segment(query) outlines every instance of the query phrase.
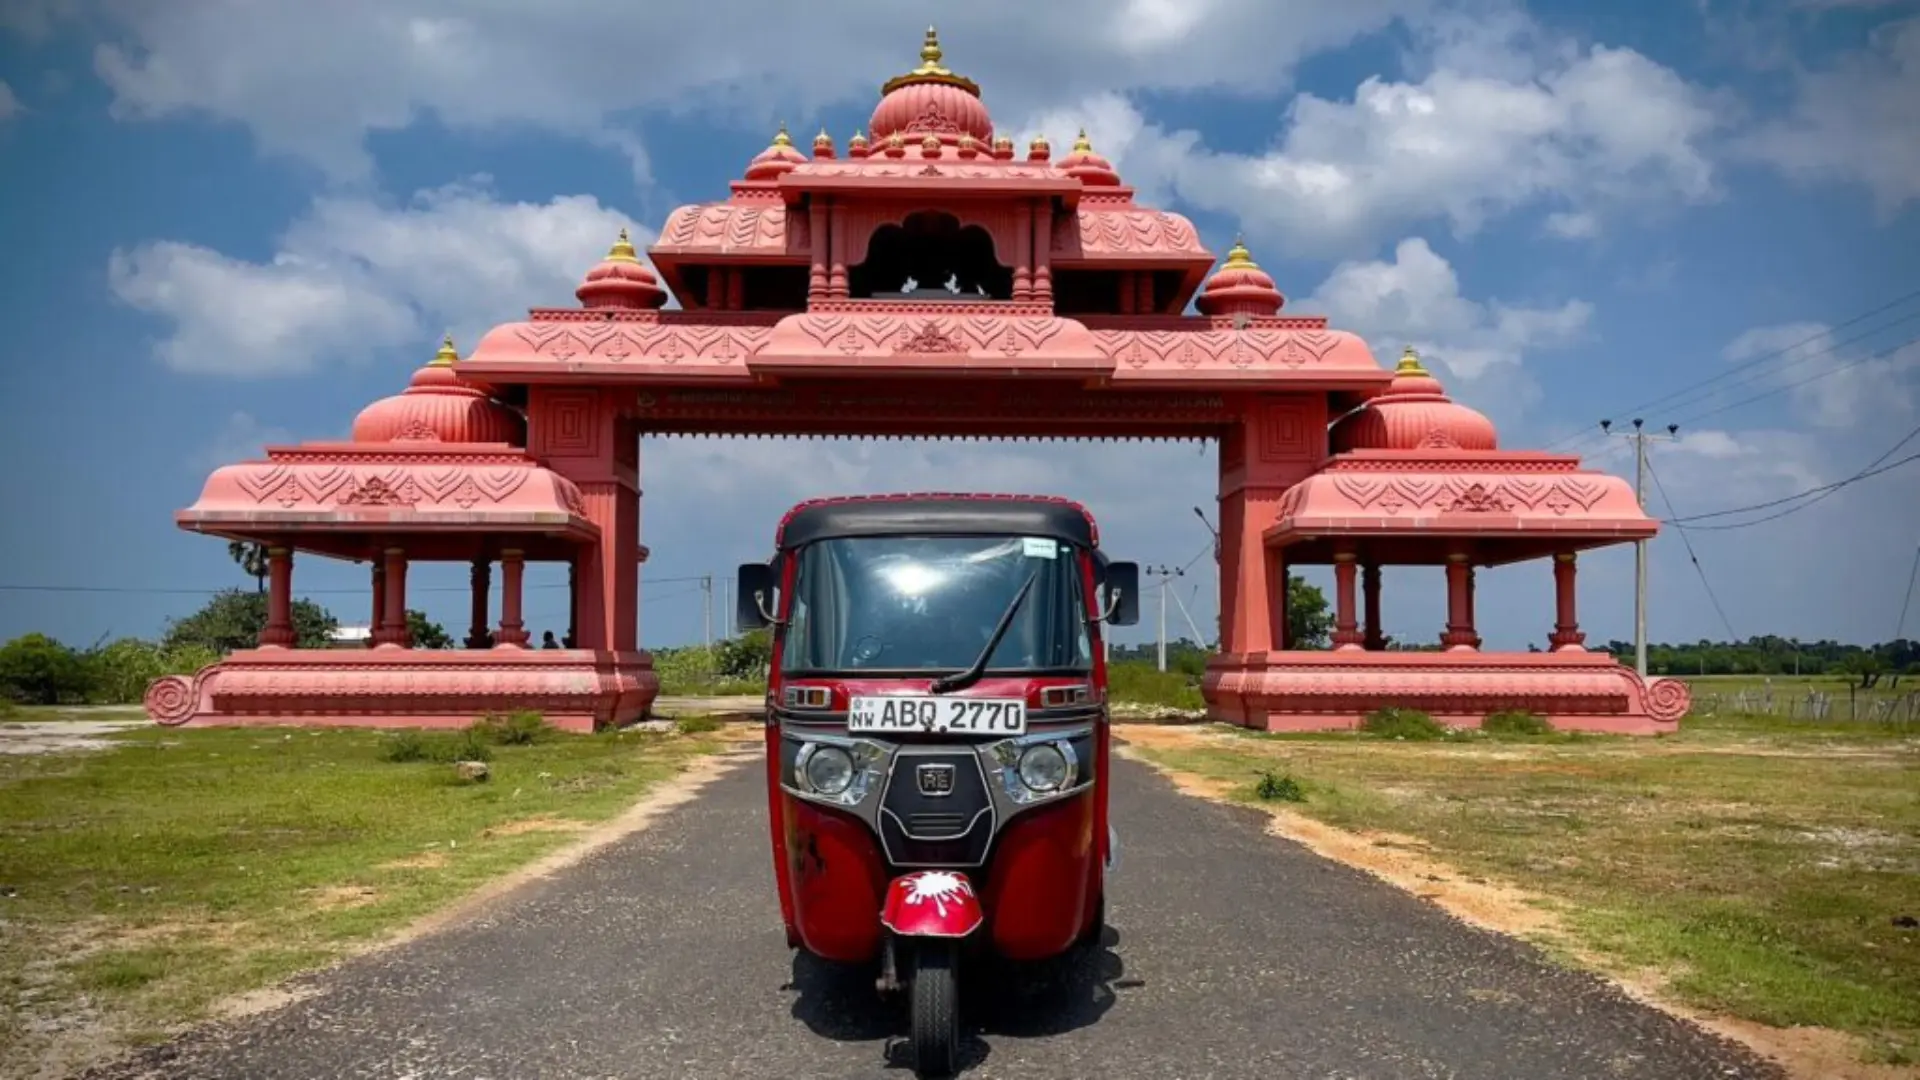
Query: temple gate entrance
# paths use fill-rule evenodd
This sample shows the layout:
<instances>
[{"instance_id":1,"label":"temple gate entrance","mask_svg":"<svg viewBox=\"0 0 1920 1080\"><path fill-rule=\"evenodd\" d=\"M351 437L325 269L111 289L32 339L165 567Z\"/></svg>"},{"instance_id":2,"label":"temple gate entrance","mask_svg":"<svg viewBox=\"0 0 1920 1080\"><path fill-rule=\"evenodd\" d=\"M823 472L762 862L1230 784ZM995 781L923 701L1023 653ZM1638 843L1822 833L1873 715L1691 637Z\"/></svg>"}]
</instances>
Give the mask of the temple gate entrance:
<instances>
[{"instance_id":1,"label":"temple gate entrance","mask_svg":"<svg viewBox=\"0 0 1920 1080\"><path fill-rule=\"evenodd\" d=\"M1011 138L996 133L976 85L949 69L930 30L917 68L886 83L870 127L840 149L824 130L803 155L783 128L720 201L676 209L643 261L624 233L578 287L579 307L538 310L492 330L462 359L450 341L404 393L368 407L348 444L304 444L217 471L179 523L192 530L268 544L273 559L271 618L260 648L151 688L147 705L160 722L268 722L311 716L338 723L464 723L481 711L530 706L575 729L622 723L644 714L659 685L637 635L644 434L1198 438L1218 443L1221 642L1204 687L1214 717L1261 728L1344 726L1382 704L1412 706L1469 725L1498 708L1528 708L1564 725L1635 732L1671 730L1687 705L1683 683L1653 682L1582 646L1573 603L1577 552L1650 536L1656 530L1620 479L1582 470L1574 457L1500 450L1486 418L1452 402L1411 353L1388 372L1361 339L1314 316L1282 315L1283 295L1238 242L1219 269L1185 217L1140 205L1083 131L1063 158L1038 137L1017 157ZM288 624L293 552L368 561L377 640L362 654L291 650ZM1482 654L1474 627L1473 568L1551 559L1555 650L1540 654ZM406 566L421 559L470 561L476 590L473 648L442 654L408 649L404 620ZM1378 627L1380 566L1444 565L1450 602L1442 652L1386 651ZM1284 631L1287 566L1333 564L1337 613L1333 651L1289 651ZM568 649L527 650L519 583L527 560L565 561L572 577ZM483 635L487 581L497 560L505 587L499 628Z\"/></svg>"}]
</instances>

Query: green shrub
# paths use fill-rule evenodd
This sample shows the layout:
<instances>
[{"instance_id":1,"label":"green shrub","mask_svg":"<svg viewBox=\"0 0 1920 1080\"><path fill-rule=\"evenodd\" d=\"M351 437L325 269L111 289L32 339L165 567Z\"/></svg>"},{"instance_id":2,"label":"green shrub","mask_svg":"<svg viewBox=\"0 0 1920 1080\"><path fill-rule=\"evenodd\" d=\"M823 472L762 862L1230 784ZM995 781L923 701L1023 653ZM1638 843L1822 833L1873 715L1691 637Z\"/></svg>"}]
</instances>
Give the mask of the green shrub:
<instances>
[{"instance_id":1,"label":"green shrub","mask_svg":"<svg viewBox=\"0 0 1920 1080\"><path fill-rule=\"evenodd\" d=\"M1110 700L1194 710L1205 708L1198 677L1175 671L1160 672L1152 662L1122 661L1108 666L1108 689Z\"/></svg>"},{"instance_id":2,"label":"green shrub","mask_svg":"<svg viewBox=\"0 0 1920 1080\"><path fill-rule=\"evenodd\" d=\"M477 726L482 734L490 741L498 745L513 746L531 745L555 731L537 710L520 710L503 717L492 713L482 719Z\"/></svg>"},{"instance_id":3,"label":"green shrub","mask_svg":"<svg viewBox=\"0 0 1920 1080\"><path fill-rule=\"evenodd\" d=\"M1262 770L1255 792L1256 796L1263 801L1281 801L1299 803L1305 802L1307 798L1304 787L1289 774L1276 774L1269 770Z\"/></svg>"},{"instance_id":4,"label":"green shrub","mask_svg":"<svg viewBox=\"0 0 1920 1080\"><path fill-rule=\"evenodd\" d=\"M396 763L407 763L429 760L430 755L426 740L420 731L405 728L388 737L380 753L381 760Z\"/></svg>"},{"instance_id":5,"label":"green shrub","mask_svg":"<svg viewBox=\"0 0 1920 1080\"><path fill-rule=\"evenodd\" d=\"M0 646L0 695L22 704L37 705L71 704L84 702L89 688L90 670L83 656L71 648L44 634L30 632Z\"/></svg>"},{"instance_id":6,"label":"green shrub","mask_svg":"<svg viewBox=\"0 0 1920 1080\"><path fill-rule=\"evenodd\" d=\"M1418 710L1398 708L1383 708L1367 715L1359 726L1361 731L1374 737L1412 741L1428 741L1446 738L1448 730L1428 714Z\"/></svg>"},{"instance_id":7,"label":"green shrub","mask_svg":"<svg viewBox=\"0 0 1920 1080\"><path fill-rule=\"evenodd\" d=\"M1543 717L1523 710L1504 710L1487 715L1482 722L1481 731L1491 736L1508 737L1533 737L1554 734L1553 726Z\"/></svg>"},{"instance_id":8,"label":"green shrub","mask_svg":"<svg viewBox=\"0 0 1920 1080\"><path fill-rule=\"evenodd\" d=\"M675 722L675 728L681 735L689 735L712 732L720 730L723 724L719 718L708 715L693 715L678 718Z\"/></svg>"},{"instance_id":9,"label":"green shrub","mask_svg":"<svg viewBox=\"0 0 1920 1080\"><path fill-rule=\"evenodd\" d=\"M488 730L484 724L476 722L434 747L438 752L433 755L435 760L448 763L464 761L476 761L483 762L492 760L493 754L488 737Z\"/></svg>"}]
</instances>

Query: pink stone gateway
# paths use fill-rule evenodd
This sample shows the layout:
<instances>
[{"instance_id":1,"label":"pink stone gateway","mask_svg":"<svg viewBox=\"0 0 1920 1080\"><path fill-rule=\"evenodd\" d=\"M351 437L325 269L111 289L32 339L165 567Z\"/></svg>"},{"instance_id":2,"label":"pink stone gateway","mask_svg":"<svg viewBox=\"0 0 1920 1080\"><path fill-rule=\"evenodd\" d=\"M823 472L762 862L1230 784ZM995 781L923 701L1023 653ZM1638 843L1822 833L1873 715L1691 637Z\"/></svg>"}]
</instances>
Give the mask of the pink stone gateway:
<instances>
[{"instance_id":1,"label":"pink stone gateway","mask_svg":"<svg viewBox=\"0 0 1920 1080\"><path fill-rule=\"evenodd\" d=\"M1383 705L1424 709L1449 724L1472 726L1497 709L1530 709L1564 728L1644 734L1674 731L1690 702L1683 682L1650 680L1583 646L1574 606L1577 553L1656 534L1623 480L1581 468L1577 457L1501 449L1486 417L1453 402L1411 352L1384 371L1362 340L1314 316L1282 316L1283 296L1238 242L1219 269L1185 217L1143 206L1083 133L1060 160L1040 137L1020 156L993 124L975 84L947 69L931 29L916 69L888 81L866 135L855 133L842 157L824 130L804 156L783 129L720 201L676 209L643 263L625 233L578 287L579 308L541 309L490 331L464 360L448 341L405 391L366 408L347 443L307 443L215 471L180 526L270 548L270 621L258 647L148 689L147 711L160 724L462 725L484 712L533 707L571 731L623 724L645 715L659 688L638 632L640 545L639 439L645 435L1207 439L1219 442L1222 643L1203 684L1212 717L1269 731L1348 727ZM368 564L373 633L367 650L296 650L290 616L294 552ZM1556 614L1543 653L1483 653L1474 623L1475 568L1549 560ZM463 650L414 650L405 625L407 567L427 559L472 565L472 625ZM1377 615L1383 565L1443 567L1449 591L1439 652L1387 651ZM1332 651L1288 649L1281 585L1290 566L1333 564L1337 614ZM566 648L530 651L521 617L521 580L529 559L567 563L573 588ZM492 564L503 574L502 611L489 630Z\"/></svg>"}]
</instances>

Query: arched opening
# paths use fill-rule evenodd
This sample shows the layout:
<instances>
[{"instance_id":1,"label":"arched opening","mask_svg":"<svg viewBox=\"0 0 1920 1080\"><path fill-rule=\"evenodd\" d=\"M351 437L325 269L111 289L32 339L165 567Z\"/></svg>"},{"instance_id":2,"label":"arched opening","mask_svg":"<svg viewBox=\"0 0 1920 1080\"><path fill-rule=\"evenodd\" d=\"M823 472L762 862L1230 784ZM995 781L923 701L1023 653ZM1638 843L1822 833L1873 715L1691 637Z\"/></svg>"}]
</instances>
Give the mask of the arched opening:
<instances>
[{"instance_id":1,"label":"arched opening","mask_svg":"<svg viewBox=\"0 0 1920 1080\"><path fill-rule=\"evenodd\" d=\"M902 223L883 225L873 233L865 261L849 269L849 296L856 298L935 300L1011 300L1013 271L996 260L991 234L978 225L963 226L955 215L934 211L910 213Z\"/></svg>"}]
</instances>

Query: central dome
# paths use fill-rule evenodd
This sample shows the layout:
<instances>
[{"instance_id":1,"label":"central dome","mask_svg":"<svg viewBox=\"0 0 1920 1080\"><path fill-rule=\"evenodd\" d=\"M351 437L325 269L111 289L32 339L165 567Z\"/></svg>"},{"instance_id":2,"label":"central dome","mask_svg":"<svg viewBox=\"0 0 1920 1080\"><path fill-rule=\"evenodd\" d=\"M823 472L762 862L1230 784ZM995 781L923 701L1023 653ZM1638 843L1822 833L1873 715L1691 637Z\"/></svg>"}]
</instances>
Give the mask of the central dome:
<instances>
[{"instance_id":1,"label":"central dome","mask_svg":"<svg viewBox=\"0 0 1920 1080\"><path fill-rule=\"evenodd\" d=\"M921 65L912 71L889 80L882 88L883 97L871 117L870 130L876 144L897 133L906 137L937 136L943 144L957 144L963 135L983 144L991 143L993 132L992 120L980 97L978 84L940 65L943 55L935 28L929 26L921 52Z\"/></svg>"}]
</instances>

